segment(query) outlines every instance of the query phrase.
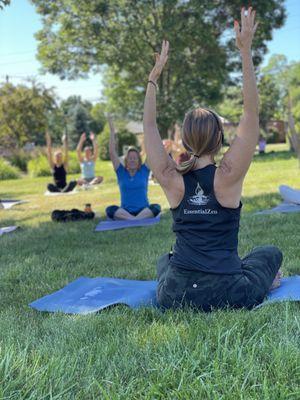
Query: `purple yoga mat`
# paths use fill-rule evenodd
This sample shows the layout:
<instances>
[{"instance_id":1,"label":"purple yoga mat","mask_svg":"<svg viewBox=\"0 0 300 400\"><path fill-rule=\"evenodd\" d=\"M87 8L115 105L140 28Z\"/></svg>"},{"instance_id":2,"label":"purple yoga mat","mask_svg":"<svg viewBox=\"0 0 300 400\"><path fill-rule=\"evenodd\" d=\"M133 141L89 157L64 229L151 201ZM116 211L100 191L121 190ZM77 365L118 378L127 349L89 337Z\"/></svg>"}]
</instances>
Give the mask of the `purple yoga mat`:
<instances>
[{"instance_id":1,"label":"purple yoga mat","mask_svg":"<svg viewBox=\"0 0 300 400\"><path fill-rule=\"evenodd\" d=\"M121 221L110 220L100 221L96 227L95 231L97 232L102 231L106 231L122 229L128 228L139 227L150 226L159 223L160 219L160 214L156 217L138 220L119 220Z\"/></svg>"}]
</instances>

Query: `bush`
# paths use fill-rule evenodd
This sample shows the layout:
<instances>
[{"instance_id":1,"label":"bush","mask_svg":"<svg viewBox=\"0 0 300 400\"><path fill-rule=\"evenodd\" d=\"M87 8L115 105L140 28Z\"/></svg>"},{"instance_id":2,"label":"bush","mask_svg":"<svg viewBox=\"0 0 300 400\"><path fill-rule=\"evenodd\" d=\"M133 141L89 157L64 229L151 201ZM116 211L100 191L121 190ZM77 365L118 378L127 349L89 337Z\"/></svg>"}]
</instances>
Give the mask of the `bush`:
<instances>
[{"instance_id":1,"label":"bush","mask_svg":"<svg viewBox=\"0 0 300 400\"><path fill-rule=\"evenodd\" d=\"M14 150L10 156L9 155L9 160L11 164L19 169L24 172L27 172L27 165L31 157L30 153L28 153L21 149L17 150Z\"/></svg>"},{"instance_id":2,"label":"bush","mask_svg":"<svg viewBox=\"0 0 300 400\"><path fill-rule=\"evenodd\" d=\"M119 155L123 154L123 150L124 146L137 146L137 140L136 135L135 135L128 131L124 129L120 129L117 136L118 138L118 153ZM108 125L106 123L106 125L103 131L99 136L98 142L99 144L99 156L101 160L108 160L110 159L109 152L109 144L110 134Z\"/></svg>"},{"instance_id":3,"label":"bush","mask_svg":"<svg viewBox=\"0 0 300 400\"><path fill-rule=\"evenodd\" d=\"M33 177L52 176L48 161L46 157L46 156L41 155L33 159L28 162L28 171L31 176Z\"/></svg>"},{"instance_id":4,"label":"bush","mask_svg":"<svg viewBox=\"0 0 300 400\"><path fill-rule=\"evenodd\" d=\"M0 180L17 179L21 176L20 175L19 170L15 167L11 165L5 160L2 158L0 158Z\"/></svg>"},{"instance_id":5,"label":"bush","mask_svg":"<svg viewBox=\"0 0 300 400\"><path fill-rule=\"evenodd\" d=\"M34 177L51 176L52 174L47 158L45 155L41 155L33 159L28 162L28 171L32 177ZM68 173L71 174L75 174L80 172L80 166L78 162L77 157L75 153L69 153L69 162Z\"/></svg>"}]
</instances>

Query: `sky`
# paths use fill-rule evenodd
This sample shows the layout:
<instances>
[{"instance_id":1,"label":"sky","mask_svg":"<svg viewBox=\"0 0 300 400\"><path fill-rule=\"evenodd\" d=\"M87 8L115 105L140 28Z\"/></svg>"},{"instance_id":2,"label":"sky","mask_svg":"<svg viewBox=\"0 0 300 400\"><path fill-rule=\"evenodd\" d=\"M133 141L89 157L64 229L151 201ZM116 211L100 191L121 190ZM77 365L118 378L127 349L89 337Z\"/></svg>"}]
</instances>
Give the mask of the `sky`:
<instances>
[{"instance_id":1,"label":"sky","mask_svg":"<svg viewBox=\"0 0 300 400\"><path fill-rule=\"evenodd\" d=\"M27 77L34 77L44 84L48 87L54 87L57 94L64 99L71 95L80 95L81 97L94 103L101 99L102 85L101 75L93 75L86 79L80 79L73 81L61 80L56 76L51 74L41 75L41 66L35 57L37 50L37 42L34 35L42 26L40 16L36 13L33 5L27 0L11 0L11 5L5 8L0 14L0 82L5 81L7 74L11 82L15 84L20 83L25 83ZM285 25L281 29L273 31L273 40L267 43L269 50L265 57L263 65L267 64L268 60L272 54L283 54L287 57L288 61L300 61L300 0L286 0L287 18Z\"/></svg>"}]
</instances>

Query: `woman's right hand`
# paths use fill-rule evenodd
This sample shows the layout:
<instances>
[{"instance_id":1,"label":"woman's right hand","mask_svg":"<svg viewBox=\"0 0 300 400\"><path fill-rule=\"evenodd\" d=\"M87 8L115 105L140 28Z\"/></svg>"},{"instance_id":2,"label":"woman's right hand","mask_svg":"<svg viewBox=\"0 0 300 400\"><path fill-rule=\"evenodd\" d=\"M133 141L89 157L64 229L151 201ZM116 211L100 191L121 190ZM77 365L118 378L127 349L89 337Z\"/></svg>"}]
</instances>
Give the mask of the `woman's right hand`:
<instances>
[{"instance_id":1,"label":"woman's right hand","mask_svg":"<svg viewBox=\"0 0 300 400\"><path fill-rule=\"evenodd\" d=\"M256 30L258 25L258 22L255 23L255 11L250 7L248 8L247 15L245 15L245 9L244 6L241 10L241 28L238 21L234 21L234 28L236 35L236 45L240 51L249 50L251 49L252 41Z\"/></svg>"},{"instance_id":2,"label":"woman's right hand","mask_svg":"<svg viewBox=\"0 0 300 400\"><path fill-rule=\"evenodd\" d=\"M155 53L155 59L156 61L154 66L149 76L149 81L156 83L161 74L164 67L168 59L169 43L168 41L164 40L163 41L162 46L161 53Z\"/></svg>"}]
</instances>

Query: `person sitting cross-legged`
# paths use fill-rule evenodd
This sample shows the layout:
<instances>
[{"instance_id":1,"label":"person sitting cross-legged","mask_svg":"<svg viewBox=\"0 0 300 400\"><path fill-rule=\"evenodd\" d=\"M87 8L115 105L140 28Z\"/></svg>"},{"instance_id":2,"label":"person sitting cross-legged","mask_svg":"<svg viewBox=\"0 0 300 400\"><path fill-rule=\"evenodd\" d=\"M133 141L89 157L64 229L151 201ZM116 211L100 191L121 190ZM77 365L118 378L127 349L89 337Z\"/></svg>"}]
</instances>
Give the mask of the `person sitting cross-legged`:
<instances>
[{"instance_id":1,"label":"person sitting cross-legged","mask_svg":"<svg viewBox=\"0 0 300 400\"><path fill-rule=\"evenodd\" d=\"M173 218L173 230L176 235L173 251L162 256L157 263L158 281L157 297L159 305L165 308L174 308L189 306L208 312L216 308L252 308L261 303L272 287L278 285L279 271L282 261L282 253L277 247L269 245L255 247L246 257L241 259L238 254L238 238L241 207L241 196L244 180L254 155L259 134L258 94L251 52L251 44L257 26L254 22L255 13L250 6L247 13L242 9L242 24L235 22L236 41L241 55L243 74L243 114L237 132L237 136L223 157L219 166L215 166L215 157L221 149L224 139L222 121L216 113L208 108L198 107L185 114L182 131L182 142L191 157L179 166L169 157L163 146L156 122L156 95L157 83L167 61L169 44L164 40L161 54L157 54L155 66L149 75L144 106L144 124L145 146L148 162L164 192L170 205Z\"/></svg>"},{"instance_id":2,"label":"person sitting cross-legged","mask_svg":"<svg viewBox=\"0 0 300 400\"><path fill-rule=\"evenodd\" d=\"M76 181L71 181L67 184L66 178L68 166L68 142L66 134L63 137L64 153L60 150L55 151L53 157L52 152L52 147L50 134L46 131L47 156L50 167L53 175L54 183L50 183L46 186L49 192L70 192L76 187L77 183Z\"/></svg>"},{"instance_id":3,"label":"person sitting cross-legged","mask_svg":"<svg viewBox=\"0 0 300 400\"><path fill-rule=\"evenodd\" d=\"M95 164L99 155L97 139L94 133L90 133L90 139L93 144L93 149L89 146L84 147L84 155L82 155L83 144L86 140L86 135L87 134L83 133L80 138L79 142L77 146L77 156L80 163L81 170L82 176L81 178L77 180L78 185L81 186L95 185L100 184L103 180L103 176L95 176Z\"/></svg>"},{"instance_id":4,"label":"person sitting cross-legged","mask_svg":"<svg viewBox=\"0 0 300 400\"><path fill-rule=\"evenodd\" d=\"M110 137L109 151L111 160L118 179L118 183L121 195L121 206L111 205L106 210L107 218L118 220L143 219L157 216L161 212L161 207L157 204L149 204L147 192L148 192L148 183L150 171L146 164L143 164L139 152L136 148L132 147L129 148L125 156L125 165L123 166L118 157L116 150L115 130L111 117L109 117Z\"/></svg>"}]
</instances>

